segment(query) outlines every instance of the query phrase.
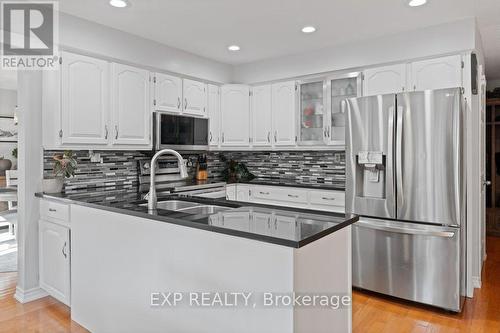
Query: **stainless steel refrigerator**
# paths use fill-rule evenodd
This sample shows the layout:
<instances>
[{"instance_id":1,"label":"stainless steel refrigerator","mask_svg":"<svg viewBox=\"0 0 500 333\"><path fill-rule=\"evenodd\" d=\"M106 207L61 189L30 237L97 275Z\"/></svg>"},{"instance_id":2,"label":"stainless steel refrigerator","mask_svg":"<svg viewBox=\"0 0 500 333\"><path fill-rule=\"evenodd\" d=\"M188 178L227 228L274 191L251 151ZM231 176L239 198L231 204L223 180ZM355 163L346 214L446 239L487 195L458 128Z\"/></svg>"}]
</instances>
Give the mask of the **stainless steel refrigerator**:
<instances>
[{"instance_id":1,"label":"stainless steel refrigerator","mask_svg":"<svg viewBox=\"0 0 500 333\"><path fill-rule=\"evenodd\" d=\"M354 98L349 99L346 121L346 212L358 214L362 217L353 227L353 286L458 312L461 311L465 289L465 205L464 114L463 99L460 88L456 88Z\"/></svg>"}]
</instances>

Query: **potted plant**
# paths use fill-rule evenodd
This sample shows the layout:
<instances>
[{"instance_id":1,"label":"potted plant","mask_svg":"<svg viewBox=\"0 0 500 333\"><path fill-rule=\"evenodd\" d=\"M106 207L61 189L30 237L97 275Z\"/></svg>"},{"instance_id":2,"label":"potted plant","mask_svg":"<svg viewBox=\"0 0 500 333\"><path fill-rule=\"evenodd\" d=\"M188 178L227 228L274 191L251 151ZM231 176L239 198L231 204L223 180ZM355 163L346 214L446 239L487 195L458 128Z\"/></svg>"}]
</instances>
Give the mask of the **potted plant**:
<instances>
[{"instance_id":1,"label":"potted plant","mask_svg":"<svg viewBox=\"0 0 500 333\"><path fill-rule=\"evenodd\" d=\"M235 161L236 160L230 159L229 160L223 155L221 155L220 158L225 164L225 166L221 174L222 178L226 181L231 183L236 182L240 180L250 180L256 177L248 170L248 169L244 163Z\"/></svg>"},{"instance_id":2,"label":"potted plant","mask_svg":"<svg viewBox=\"0 0 500 333\"><path fill-rule=\"evenodd\" d=\"M58 193L62 191L63 186L64 182L64 178L70 178L74 176L77 164L77 162L73 155L73 151L66 151L62 154L56 154L53 156L54 164L53 170L54 178L48 179L43 179L43 188L45 193Z\"/></svg>"}]
</instances>

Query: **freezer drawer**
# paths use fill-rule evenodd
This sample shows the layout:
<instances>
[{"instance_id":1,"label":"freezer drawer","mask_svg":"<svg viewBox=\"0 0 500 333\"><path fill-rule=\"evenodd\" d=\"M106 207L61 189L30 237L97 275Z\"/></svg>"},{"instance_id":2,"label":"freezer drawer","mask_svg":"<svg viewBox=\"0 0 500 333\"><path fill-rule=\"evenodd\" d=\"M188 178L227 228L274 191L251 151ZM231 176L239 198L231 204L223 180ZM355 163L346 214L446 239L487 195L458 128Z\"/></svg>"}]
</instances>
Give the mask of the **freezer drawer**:
<instances>
[{"instance_id":1,"label":"freezer drawer","mask_svg":"<svg viewBox=\"0 0 500 333\"><path fill-rule=\"evenodd\" d=\"M432 305L454 311L460 311L462 302L461 297L461 277L460 228L433 226L411 223L360 218L360 221L353 225L353 286L421 303Z\"/></svg>"}]
</instances>

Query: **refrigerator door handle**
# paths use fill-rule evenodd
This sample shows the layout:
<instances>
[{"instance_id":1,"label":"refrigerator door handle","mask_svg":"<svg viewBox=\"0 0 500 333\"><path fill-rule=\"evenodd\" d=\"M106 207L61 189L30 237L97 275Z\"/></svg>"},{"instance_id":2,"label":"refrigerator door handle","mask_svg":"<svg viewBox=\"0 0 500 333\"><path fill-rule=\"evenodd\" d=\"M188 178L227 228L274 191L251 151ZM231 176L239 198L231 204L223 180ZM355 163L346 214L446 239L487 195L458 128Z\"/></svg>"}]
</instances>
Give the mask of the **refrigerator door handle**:
<instances>
[{"instance_id":1,"label":"refrigerator door handle","mask_svg":"<svg viewBox=\"0 0 500 333\"><path fill-rule=\"evenodd\" d=\"M354 224L359 227L396 233L415 235L432 236L437 237L452 238L455 236L455 232L447 231L436 231L419 229L394 227L390 226L374 224L366 222L360 220Z\"/></svg>"},{"instance_id":2,"label":"refrigerator door handle","mask_svg":"<svg viewBox=\"0 0 500 333\"><path fill-rule=\"evenodd\" d=\"M394 142L394 128L395 114L394 106L391 106L388 111L389 111L388 120L388 137L387 158L386 165L387 173L386 177L387 177L386 191L387 195L387 199L394 203L394 193L395 189L394 178L394 168L393 170L394 164L394 148L392 143ZM393 203L392 208L393 213L395 213L395 208Z\"/></svg>"},{"instance_id":3,"label":"refrigerator door handle","mask_svg":"<svg viewBox=\"0 0 500 333\"><path fill-rule=\"evenodd\" d=\"M396 183L397 199L397 203L398 211L402 207L404 198L403 195L403 187L402 164L402 142L403 120L403 114L404 110L402 106L398 106L397 109L396 137Z\"/></svg>"}]
</instances>

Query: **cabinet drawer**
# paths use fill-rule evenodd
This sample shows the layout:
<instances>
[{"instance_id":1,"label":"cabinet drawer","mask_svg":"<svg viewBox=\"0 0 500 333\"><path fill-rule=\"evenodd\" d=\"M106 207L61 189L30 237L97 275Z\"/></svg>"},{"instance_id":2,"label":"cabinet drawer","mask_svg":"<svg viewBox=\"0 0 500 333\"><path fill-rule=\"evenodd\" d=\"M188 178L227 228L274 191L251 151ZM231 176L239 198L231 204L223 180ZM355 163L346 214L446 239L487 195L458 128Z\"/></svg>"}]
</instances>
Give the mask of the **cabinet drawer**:
<instances>
[{"instance_id":1,"label":"cabinet drawer","mask_svg":"<svg viewBox=\"0 0 500 333\"><path fill-rule=\"evenodd\" d=\"M54 219L62 221L69 223L69 207L68 205L55 202L46 200L41 200L40 209L40 213L43 218L49 219Z\"/></svg>"},{"instance_id":2,"label":"cabinet drawer","mask_svg":"<svg viewBox=\"0 0 500 333\"><path fill-rule=\"evenodd\" d=\"M345 207L345 192L327 191L310 191L310 205L331 206L336 206Z\"/></svg>"},{"instance_id":3,"label":"cabinet drawer","mask_svg":"<svg viewBox=\"0 0 500 333\"><path fill-rule=\"evenodd\" d=\"M251 194L252 198L261 201L277 201L295 203L307 205L307 192L306 190L286 188L275 187L265 186L254 186L251 190Z\"/></svg>"}]
</instances>

